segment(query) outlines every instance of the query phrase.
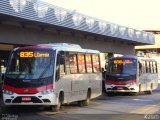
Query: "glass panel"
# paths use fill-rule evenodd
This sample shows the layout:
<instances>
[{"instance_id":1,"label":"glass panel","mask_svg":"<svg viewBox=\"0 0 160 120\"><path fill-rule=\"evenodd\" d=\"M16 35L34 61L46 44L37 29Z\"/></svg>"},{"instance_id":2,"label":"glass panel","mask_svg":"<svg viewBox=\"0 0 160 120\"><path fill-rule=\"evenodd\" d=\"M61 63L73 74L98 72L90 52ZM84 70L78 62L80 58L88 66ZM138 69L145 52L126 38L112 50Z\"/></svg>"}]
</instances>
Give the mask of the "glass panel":
<instances>
[{"instance_id":1,"label":"glass panel","mask_svg":"<svg viewBox=\"0 0 160 120\"><path fill-rule=\"evenodd\" d=\"M93 68L94 73L95 72L99 72L100 70L99 55L92 55Z\"/></svg>"},{"instance_id":2,"label":"glass panel","mask_svg":"<svg viewBox=\"0 0 160 120\"><path fill-rule=\"evenodd\" d=\"M135 75L137 70L136 71L137 67L137 61L132 59L114 59L110 61L109 69L109 73L112 74L124 74L131 75Z\"/></svg>"},{"instance_id":3,"label":"glass panel","mask_svg":"<svg viewBox=\"0 0 160 120\"><path fill-rule=\"evenodd\" d=\"M77 59L75 54L71 54L69 57L70 67L70 72L73 73L77 73Z\"/></svg>"},{"instance_id":4,"label":"glass panel","mask_svg":"<svg viewBox=\"0 0 160 120\"><path fill-rule=\"evenodd\" d=\"M81 73L85 73L86 69L85 71L85 66L84 55L82 54L78 54L78 64L79 72Z\"/></svg>"},{"instance_id":5,"label":"glass panel","mask_svg":"<svg viewBox=\"0 0 160 120\"><path fill-rule=\"evenodd\" d=\"M42 49L29 49L25 50L18 50L12 53L11 58L9 62L9 64L6 75L9 77L19 79L37 79L49 77L53 75L54 54L55 54L52 50Z\"/></svg>"},{"instance_id":6,"label":"glass panel","mask_svg":"<svg viewBox=\"0 0 160 120\"><path fill-rule=\"evenodd\" d=\"M91 55L90 54L86 54L85 57L86 61L86 65L87 71L88 73L92 73L92 66Z\"/></svg>"}]
</instances>

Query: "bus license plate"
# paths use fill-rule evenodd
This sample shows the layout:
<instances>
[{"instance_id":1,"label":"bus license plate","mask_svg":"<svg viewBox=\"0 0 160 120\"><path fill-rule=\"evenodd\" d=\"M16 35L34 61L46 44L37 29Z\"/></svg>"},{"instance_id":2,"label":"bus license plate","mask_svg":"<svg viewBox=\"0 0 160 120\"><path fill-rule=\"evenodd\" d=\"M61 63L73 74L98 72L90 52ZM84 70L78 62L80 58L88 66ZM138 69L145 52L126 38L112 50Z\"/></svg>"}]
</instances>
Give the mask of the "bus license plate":
<instances>
[{"instance_id":1,"label":"bus license plate","mask_svg":"<svg viewBox=\"0 0 160 120\"><path fill-rule=\"evenodd\" d=\"M119 87L116 89L120 90L123 90L123 87Z\"/></svg>"},{"instance_id":2,"label":"bus license plate","mask_svg":"<svg viewBox=\"0 0 160 120\"><path fill-rule=\"evenodd\" d=\"M22 97L22 101L31 101L31 97Z\"/></svg>"}]
</instances>

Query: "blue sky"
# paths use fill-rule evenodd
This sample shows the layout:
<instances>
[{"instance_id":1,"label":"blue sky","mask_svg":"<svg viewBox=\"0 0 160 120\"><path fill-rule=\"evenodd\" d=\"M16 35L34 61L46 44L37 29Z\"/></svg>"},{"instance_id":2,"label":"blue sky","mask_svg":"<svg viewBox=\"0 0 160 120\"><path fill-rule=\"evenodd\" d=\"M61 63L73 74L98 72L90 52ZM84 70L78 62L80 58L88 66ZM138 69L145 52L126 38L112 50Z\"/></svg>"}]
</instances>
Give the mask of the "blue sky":
<instances>
[{"instance_id":1,"label":"blue sky","mask_svg":"<svg viewBox=\"0 0 160 120\"><path fill-rule=\"evenodd\" d=\"M40 0L46 2L65 8L72 10L76 10L78 12L104 20L121 25L125 25L124 26L142 30L160 30L160 0Z\"/></svg>"}]
</instances>

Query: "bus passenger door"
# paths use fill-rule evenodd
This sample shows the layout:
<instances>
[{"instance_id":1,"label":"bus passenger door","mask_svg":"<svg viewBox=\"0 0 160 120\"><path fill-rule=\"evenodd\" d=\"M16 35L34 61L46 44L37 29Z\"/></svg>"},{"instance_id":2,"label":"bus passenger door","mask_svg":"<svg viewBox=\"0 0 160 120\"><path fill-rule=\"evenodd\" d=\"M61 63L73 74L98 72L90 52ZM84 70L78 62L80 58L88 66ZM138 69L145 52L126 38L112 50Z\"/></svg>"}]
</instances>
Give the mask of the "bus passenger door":
<instances>
[{"instance_id":1,"label":"bus passenger door","mask_svg":"<svg viewBox=\"0 0 160 120\"><path fill-rule=\"evenodd\" d=\"M69 68L68 69L70 73L69 78L70 76L71 83L71 87L70 85L72 95L71 98L74 102L77 98L78 94L77 95L78 87L81 87L77 84L79 84L78 77L77 79L78 75L77 72L78 74L77 62L77 58L76 53L72 52L70 52L69 57L69 67L68 65Z\"/></svg>"},{"instance_id":2,"label":"bus passenger door","mask_svg":"<svg viewBox=\"0 0 160 120\"><path fill-rule=\"evenodd\" d=\"M144 65L145 65L144 61L138 61L138 67L137 65L138 69L139 85L139 91L144 91L146 88L145 80L146 78L146 72L144 72Z\"/></svg>"},{"instance_id":3,"label":"bus passenger door","mask_svg":"<svg viewBox=\"0 0 160 120\"><path fill-rule=\"evenodd\" d=\"M68 67L67 58L64 52L63 53L62 51L58 53L57 56L56 72L56 82L55 84L57 92L62 91L64 92L64 100L68 102L69 100L70 102L71 96L71 81L70 76L67 71L68 71Z\"/></svg>"}]
</instances>

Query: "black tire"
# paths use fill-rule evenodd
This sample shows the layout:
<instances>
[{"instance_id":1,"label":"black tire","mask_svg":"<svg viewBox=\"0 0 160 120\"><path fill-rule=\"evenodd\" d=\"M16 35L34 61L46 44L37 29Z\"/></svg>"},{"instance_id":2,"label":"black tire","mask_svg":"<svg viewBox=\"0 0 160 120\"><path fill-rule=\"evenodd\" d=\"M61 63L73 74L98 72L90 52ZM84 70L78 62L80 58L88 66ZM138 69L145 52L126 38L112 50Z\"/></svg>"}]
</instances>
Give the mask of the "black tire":
<instances>
[{"instance_id":1,"label":"black tire","mask_svg":"<svg viewBox=\"0 0 160 120\"><path fill-rule=\"evenodd\" d=\"M129 95L132 96L137 96L139 94L136 92L130 92Z\"/></svg>"},{"instance_id":2,"label":"black tire","mask_svg":"<svg viewBox=\"0 0 160 120\"><path fill-rule=\"evenodd\" d=\"M153 82L151 85L151 90L148 91L148 95L149 93L151 96L153 88Z\"/></svg>"},{"instance_id":3,"label":"black tire","mask_svg":"<svg viewBox=\"0 0 160 120\"><path fill-rule=\"evenodd\" d=\"M108 97L109 95L110 97L115 95L114 94L113 92L108 92L106 93Z\"/></svg>"},{"instance_id":4,"label":"black tire","mask_svg":"<svg viewBox=\"0 0 160 120\"><path fill-rule=\"evenodd\" d=\"M151 95L152 94L153 84L151 84L151 89L146 91L145 90L145 94Z\"/></svg>"},{"instance_id":5,"label":"black tire","mask_svg":"<svg viewBox=\"0 0 160 120\"><path fill-rule=\"evenodd\" d=\"M149 91L145 91L145 94L151 95L152 94L152 90L147 90Z\"/></svg>"},{"instance_id":6,"label":"black tire","mask_svg":"<svg viewBox=\"0 0 160 120\"><path fill-rule=\"evenodd\" d=\"M150 96L152 94L152 90L149 90L148 93Z\"/></svg>"},{"instance_id":7,"label":"black tire","mask_svg":"<svg viewBox=\"0 0 160 120\"><path fill-rule=\"evenodd\" d=\"M83 106L88 106L90 103L91 91L89 90L88 89L87 96L86 100L81 101Z\"/></svg>"},{"instance_id":8,"label":"black tire","mask_svg":"<svg viewBox=\"0 0 160 120\"><path fill-rule=\"evenodd\" d=\"M58 105L51 106L51 111L54 112L58 112L60 109L60 105L61 107L60 102L58 102Z\"/></svg>"},{"instance_id":9,"label":"black tire","mask_svg":"<svg viewBox=\"0 0 160 120\"><path fill-rule=\"evenodd\" d=\"M51 111L54 112L58 112L60 109L63 102L63 94L60 94L59 97L58 104L53 106L51 106Z\"/></svg>"},{"instance_id":10,"label":"black tire","mask_svg":"<svg viewBox=\"0 0 160 120\"><path fill-rule=\"evenodd\" d=\"M83 105L83 101L78 101L78 106L82 107Z\"/></svg>"}]
</instances>

